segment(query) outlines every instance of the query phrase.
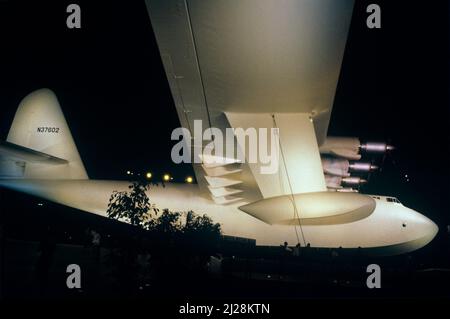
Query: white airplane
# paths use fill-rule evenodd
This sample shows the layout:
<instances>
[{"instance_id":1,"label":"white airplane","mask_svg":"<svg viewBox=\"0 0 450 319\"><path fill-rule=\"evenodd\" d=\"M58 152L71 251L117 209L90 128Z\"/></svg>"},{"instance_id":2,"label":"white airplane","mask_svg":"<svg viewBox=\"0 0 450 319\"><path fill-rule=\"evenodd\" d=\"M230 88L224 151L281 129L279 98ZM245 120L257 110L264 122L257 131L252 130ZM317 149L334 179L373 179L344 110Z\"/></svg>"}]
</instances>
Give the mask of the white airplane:
<instances>
[{"instance_id":1,"label":"white airplane","mask_svg":"<svg viewBox=\"0 0 450 319\"><path fill-rule=\"evenodd\" d=\"M198 184L167 183L166 187L151 187L147 195L157 207L178 211L192 210L207 215L220 224L225 235L255 239L257 245L277 246L285 242L313 247L360 248L369 253L388 255L409 252L424 246L432 240L438 231L436 224L421 214L404 206L394 197L363 195L341 185L358 185L362 180L349 174L353 171L374 169L370 164L351 162L361 158L360 150L387 151L391 146L374 143L361 144L357 138L326 137L354 2L329 0L299 1L242 0L237 3L223 0L197 1L172 0L168 1L148 0L146 3L181 124L190 131L196 120L203 120L207 127L228 128L279 128L280 167L274 174L261 174L262 162L250 163L226 157L220 164L193 163ZM19 105L6 141L0 144L0 186L26 193L64 205L105 216L111 192L127 189L129 182L89 179L55 94L46 88L26 96ZM239 141L234 148L245 148ZM193 149L205 147L194 143Z\"/></svg>"}]
</instances>

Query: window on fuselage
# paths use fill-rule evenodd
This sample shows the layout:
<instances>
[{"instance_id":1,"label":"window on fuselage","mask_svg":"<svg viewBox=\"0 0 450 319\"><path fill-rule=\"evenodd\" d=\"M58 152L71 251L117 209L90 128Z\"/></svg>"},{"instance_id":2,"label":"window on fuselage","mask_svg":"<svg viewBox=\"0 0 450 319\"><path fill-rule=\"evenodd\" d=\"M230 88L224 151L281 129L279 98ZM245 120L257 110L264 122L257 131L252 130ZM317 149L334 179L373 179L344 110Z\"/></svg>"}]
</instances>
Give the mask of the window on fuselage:
<instances>
[{"instance_id":1,"label":"window on fuselage","mask_svg":"<svg viewBox=\"0 0 450 319\"><path fill-rule=\"evenodd\" d=\"M390 197L387 197L387 201L390 202L402 204L401 203L397 198Z\"/></svg>"}]
</instances>

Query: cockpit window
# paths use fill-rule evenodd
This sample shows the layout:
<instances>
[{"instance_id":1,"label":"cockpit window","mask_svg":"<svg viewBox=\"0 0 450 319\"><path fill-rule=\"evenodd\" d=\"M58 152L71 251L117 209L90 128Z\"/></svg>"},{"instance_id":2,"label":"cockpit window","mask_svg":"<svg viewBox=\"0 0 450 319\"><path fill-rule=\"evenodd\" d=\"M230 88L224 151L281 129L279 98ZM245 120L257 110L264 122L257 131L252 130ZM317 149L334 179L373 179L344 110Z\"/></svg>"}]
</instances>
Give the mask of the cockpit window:
<instances>
[{"instance_id":1,"label":"cockpit window","mask_svg":"<svg viewBox=\"0 0 450 319\"><path fill-rule=\"evenodd\" d=\"M382 197L374 195L368 195L375 199L380 200L384 200L388 202L401 204L401 203L397 198L393 197Z\"/></svg>"},{"instance_id":2,"label":"cockpit window","mask_svg":"<svg viewBox=\"0 0 450 319\"><path fill-rule=\"evenodd\" d=\"M387 197L387 201L390 202L402 204L400 202L397 198L391 197Z\"/></svg>"}]
</instances>

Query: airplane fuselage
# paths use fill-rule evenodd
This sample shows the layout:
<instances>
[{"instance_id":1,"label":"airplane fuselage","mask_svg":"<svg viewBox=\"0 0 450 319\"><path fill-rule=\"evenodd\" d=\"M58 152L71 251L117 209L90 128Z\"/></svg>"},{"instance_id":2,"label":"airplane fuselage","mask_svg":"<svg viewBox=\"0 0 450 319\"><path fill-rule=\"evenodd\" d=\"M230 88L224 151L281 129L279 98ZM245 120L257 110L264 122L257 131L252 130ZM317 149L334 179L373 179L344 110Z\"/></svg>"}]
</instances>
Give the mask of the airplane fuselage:
<instances>
[{"instance_id":1,"label":"airplane fuselage","mask_svg":"<svg viewBox=\"0 0 450 319\"><path fill-rule=\"evenodd\" d=\"M151 202L161 209L167 208L172 211L186 212L191 210L198 214L205 214L221 225L223 234L233 236L256 239L256 245L278 246L286 242L292 246L299 243L303 246L308 244L312 247L343 248L363 248L377 254L396 254L408 252L424 246L433 239L439 229L431 220L417 212L404 206L398 202L387 202L385 197L369 196L375 200L376 206L372 213L367 217L351 222L320 225L272 225L264 222L242 211L238 207L243 204L218 205L209 199L202 197L197 185L168 183L164 186L152 186L147 193ZM108 201L113 191L127 190L130 183L125 181L87 180L18 180L0 180L0 185L12 189L23 192L78 209L101 215L106 216Z\"/></svg>"}]
</instances>

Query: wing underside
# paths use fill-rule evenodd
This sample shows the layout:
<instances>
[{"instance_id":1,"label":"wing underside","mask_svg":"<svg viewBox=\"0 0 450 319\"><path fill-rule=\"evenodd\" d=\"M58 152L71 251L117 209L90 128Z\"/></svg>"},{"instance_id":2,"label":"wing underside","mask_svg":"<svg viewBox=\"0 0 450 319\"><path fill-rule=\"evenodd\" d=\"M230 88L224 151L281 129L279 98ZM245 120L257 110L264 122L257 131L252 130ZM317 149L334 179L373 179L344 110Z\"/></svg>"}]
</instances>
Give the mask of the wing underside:
<instances>
[{"instance_id":1,"label":"wing underside","mask_svg":"<svg viewBox=\"0 0 450 319\"><path fill-rule=\"evenodd\" d=\"M249 202L281 194L311 192L326 190L317 146L325 140L353 8L353 0L336 1L332 0L299 1L295 0L243 0L238 2L222 0L171 0L167 1L145 0L181 125L194 134L194 120L202 120L203 128L214 127L224 130L230 127L272 128L276 125L280 131L280 149L284 154L278 175L266 176L258 173L258 165L239 162L234 158L225 159L222 165L193 164L197 179L205 195L217 202L225 204L240 201ZM205 144L193 146L204 148Z\"/></svg>"}]
</instances>

